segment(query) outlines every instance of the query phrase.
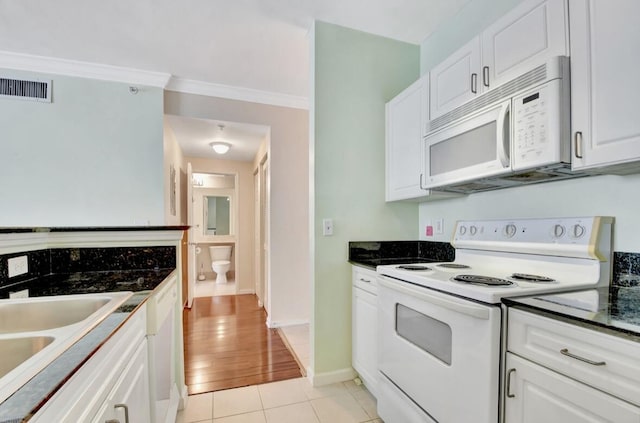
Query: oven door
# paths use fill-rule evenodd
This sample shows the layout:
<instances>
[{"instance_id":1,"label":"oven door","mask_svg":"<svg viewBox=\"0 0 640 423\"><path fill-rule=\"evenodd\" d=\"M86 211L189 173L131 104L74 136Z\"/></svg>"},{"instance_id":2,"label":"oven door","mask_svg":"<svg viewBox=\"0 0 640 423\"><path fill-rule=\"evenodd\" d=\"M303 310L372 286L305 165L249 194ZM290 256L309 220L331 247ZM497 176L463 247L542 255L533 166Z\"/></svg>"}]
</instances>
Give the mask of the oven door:
<instances>
[{"instance_id":1,"label":"oven door","mask_svg":"<svg viewBox=\"0 0 640 423\"><path fill-rule=\"evenodd\" d=\"M509 99L430 135L424 139L424 171L426 181L422 187L426 189L435 188L503 174L511 172L510 152L511 148L511 100Z\"/></svg>"},{"instance_id":2,"label":"oven door","mask_svg":"<svg viewBox=\"0 0 640 423\"><path fill-rule=\"evenodd\" d=\"M386 386L378 400L380 416L388 422L402 421L403 417L393 411L403 408L397 406L398 398L404 399L408 408L417 406L425 413L424 420L412 418L411 421L434 421L441 423L469 422L480 423L494 423L498 422L499 396L500 310L498 306L482 304L380 275L378 296L379 304L379 369ZM384 395L385 390L395 391L395 395Z\"/></svg>"}]
</instances>

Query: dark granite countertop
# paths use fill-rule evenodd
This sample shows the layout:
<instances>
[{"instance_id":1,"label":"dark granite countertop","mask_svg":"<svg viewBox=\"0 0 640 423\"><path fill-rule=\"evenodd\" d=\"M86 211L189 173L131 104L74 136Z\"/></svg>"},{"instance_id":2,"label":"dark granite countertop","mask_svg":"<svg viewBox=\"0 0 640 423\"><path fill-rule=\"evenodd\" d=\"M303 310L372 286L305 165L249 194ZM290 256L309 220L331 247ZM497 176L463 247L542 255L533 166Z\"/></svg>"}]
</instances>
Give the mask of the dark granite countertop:
<instances>
[{"instance_id":1,"label":"dark granite countertop","mask_svg":"<svg viewBox=\"0 0 640 423\"><path fill-rule=\"evenodd\" d=\"M118 308L72 345L12 395L0 404L0 423L27 421L95 352L128 318L139 306L145 302L153 290L174 272L174 268L153 270L90 271L48 275L21 283L19 289L29 288L29 295L33 297L59 295L82 294L121 291L133 291L133 295Z\"/></svg>"},{"instance_id":2,"label":"dark granite countertop","mask_svg":"<svg viewBox=\"0 0 640 423\"><path fill-rule=\"evenodd\" d=\"M425 241L353 241L349 243L349 254L348 261L352 264L375 270L378 265L413 263L446 262L453 261L455 254L453 247L449 243Z\"/></svg>"},{"instance_id":3,"label":"dark granite countertop","mask_svg":"<svg viewBox=\"0 0 640 423\"><path fill-rule=\"evenodd\" d=\"M550 294L533 297L507 298L503 299L503 303L510 307L514 307L588 327L600 331L633 339L640 343L640 286L627 287L613 286L609 288L595 289L578 293Z\"/></svg>"}]
</instances>

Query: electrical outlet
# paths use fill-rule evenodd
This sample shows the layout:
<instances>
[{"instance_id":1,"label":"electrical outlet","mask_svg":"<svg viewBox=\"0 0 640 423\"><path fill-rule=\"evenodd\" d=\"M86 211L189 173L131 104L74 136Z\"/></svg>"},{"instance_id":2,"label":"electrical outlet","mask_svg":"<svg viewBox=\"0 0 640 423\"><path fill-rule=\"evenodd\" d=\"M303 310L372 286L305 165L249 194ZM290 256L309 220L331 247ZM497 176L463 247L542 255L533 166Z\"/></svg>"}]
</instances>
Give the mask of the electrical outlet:
<instances>
[{"instance_id":1,"label":"electrical outlet","mask_svg":"<svg viewBox=\"0 0 640 423\"><path fill-rule=\"evenodd\" d=\"M15 292L10 292L9 297L11 299L28 298L29 296L29 290L27 289L23 289L23 290Z\"/></svg>"},{"instance_id":2,"label":"electrical outlet","mask_svg":"<svg viewBox=\"0 0 640 423\"><path fill-rule=\"evenodd\" d=\"M7 263L8 267L8 276L9 278L20 275L28 273L28 256L24 255L19 257L9 258Z\"/></svg>"}]
</instances>

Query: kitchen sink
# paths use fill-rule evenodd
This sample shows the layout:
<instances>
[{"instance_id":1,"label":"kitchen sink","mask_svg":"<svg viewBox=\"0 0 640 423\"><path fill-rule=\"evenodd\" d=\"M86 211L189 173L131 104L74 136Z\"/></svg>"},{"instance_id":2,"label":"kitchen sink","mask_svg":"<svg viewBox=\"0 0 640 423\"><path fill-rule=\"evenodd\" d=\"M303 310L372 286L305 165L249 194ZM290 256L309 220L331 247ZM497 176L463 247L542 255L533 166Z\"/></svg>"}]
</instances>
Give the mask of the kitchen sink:
<instances>
[{"instance_id":1,"label":"kitchen sink","mask_svg":"<svg viewBox=\"0 0 640 423\"><path fill-rule=\"evenodd\" d=\"M2 359L0 362L0 379L4 376L25 361L52 343L55 338L48 336L31 336L29 337L24 337L4 339L0 339L0 356Z\"/></svg>"},{"instance_id":2,"label":"kitchen sink","mask_svg":"<svg viewBox=\"0 0 640 423\"><path fill-rule=\"evenodd\" d=\"M77 341L106 318L131 296L132 291L107 293L68 295L18 299L0 300L0 404Z\"/></svg>"},{"instance_id":3,"label":"kitchen sink","mask_svg":"<svg viewBox=\"0 0 640 423\"><path fill-rule=\"evenodd\" d=\"M67 299L60 297L42 299L33 299L33 301L0 303L0 334L28 332L46 330L66 326L82 321L100 309L112 300L108 297Z\"/></svg>"}]
</instances>

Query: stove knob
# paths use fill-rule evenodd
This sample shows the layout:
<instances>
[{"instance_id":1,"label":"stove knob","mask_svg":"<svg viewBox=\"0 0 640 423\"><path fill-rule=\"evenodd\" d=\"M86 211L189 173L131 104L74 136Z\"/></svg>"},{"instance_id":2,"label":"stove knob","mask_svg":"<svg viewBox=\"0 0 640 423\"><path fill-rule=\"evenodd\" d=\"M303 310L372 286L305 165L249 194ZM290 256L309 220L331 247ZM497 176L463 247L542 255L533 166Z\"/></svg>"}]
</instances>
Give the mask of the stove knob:
<instances>
[{"instance_id":1,"label":"stove knob","mask_svg":"<svg viewBox=\"0 0 640 423\"><path fill-rule=\"evenodd\" d=\"M472 234L472 236L476 235L477 231L477 228L475 226L471 226L469 230L471 236Z\"/></svg>"},{"instance_id":2,"label":"stove knob","mask_svg":"<svg viewBox=\"0 0 640 423\"><path fill-rule=\"evenodd\" d=\"M578 238L582 237L585 234L586 230L584 226L577 224L576 224L572 226L571 231L571 236L574 238Z\"/></svg>"},{"instance_id":3,"label":"stove knob","mask_svg":"<svg viewBox=\"0 0 640 423\"><path fill-rule=\"evenodd\" d=\"M559 224L555 224L552 231L552 235L556 238L559 238L563 236L565 232L565 228L561 225Z\"/></svg>"},{"instance_id":4,"label":"stove knob","mask_svg":"<svg viewBox=\"0 0 640 423\"><path fill-rule=\"evenodd\" d=\"M467 231L467 230L466 226L463 226L463 225L459 227L459 234L461 235L465 235Z\"/></svg>"},{"instance_id":5,"label":"stove knob","mask_svg":"<svg viewBox=\"0 0 640 423\"><path fill-rule=\"evenodd\" d=\"M513 224L508 224L504 227L503 231L503 235L507 237L508 238L512 238L516 233L517 229L515 225Z\"/></svg>"}]
</instances>

